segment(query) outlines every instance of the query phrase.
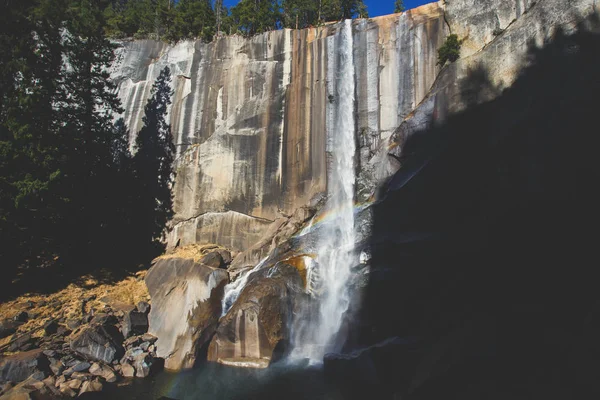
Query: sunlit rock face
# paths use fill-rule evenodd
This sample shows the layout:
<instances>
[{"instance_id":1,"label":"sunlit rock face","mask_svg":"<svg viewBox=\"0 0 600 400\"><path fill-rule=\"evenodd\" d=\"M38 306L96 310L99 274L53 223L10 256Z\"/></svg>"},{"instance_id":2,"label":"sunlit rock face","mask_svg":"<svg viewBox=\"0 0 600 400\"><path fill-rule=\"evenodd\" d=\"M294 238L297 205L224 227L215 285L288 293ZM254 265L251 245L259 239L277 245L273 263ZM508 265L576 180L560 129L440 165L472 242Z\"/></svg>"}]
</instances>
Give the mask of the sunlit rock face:
<instances>
[{"instance_id":1,"label":"sunlit rock face","mask_svg":"<svg viewBox=\"0 0 600 400\"><path fill-rule=\"evenodd\" d=\"M187 40L173 45L148 40L121 43L112 74L119 86L119 95L125 108L124 117L131 131L131 145L142 124L143 110L154 80L166 65L171 69L174 94L169 116L177 149L177 176L174 188L176 214L169 240L169 245L209 241L241 251L256 243L272 222L307 204L317 196L326 192L328 159L326 151L327 135L335 131L332 113L336 102L334 86L338 48L334 37L342 25L336 23L317 28L273 31L247 39L239 36L222 37L209 44ZM360 148L359 166L360 176L358 189L363 200L371 195L380 177L389 175L392 171L378 171L377 155L396 128L424 98L437 76L437 50L447 33L441 3L433 3L405 13L353 21L357 140Z\"/></svg>"},{"instance_id":2,"label":"sunlit rock face","mask_svg":"<svg viewBox=\"0 0 600 400\"><path fill-rule=\"evenodd\" d=\"M221 299L223 295L223 289L229 280L228 274L224 269L214 268L198 263L191 259L177 258L157 259L146 277L145 281L152 299L152 306L149 316L149 332L157 337L157 354L165 360L165 368L171 370L179 370L193 367L200 347L210 340L216 328L218 318L221 313Z\"/></svg>"}]
</instances>

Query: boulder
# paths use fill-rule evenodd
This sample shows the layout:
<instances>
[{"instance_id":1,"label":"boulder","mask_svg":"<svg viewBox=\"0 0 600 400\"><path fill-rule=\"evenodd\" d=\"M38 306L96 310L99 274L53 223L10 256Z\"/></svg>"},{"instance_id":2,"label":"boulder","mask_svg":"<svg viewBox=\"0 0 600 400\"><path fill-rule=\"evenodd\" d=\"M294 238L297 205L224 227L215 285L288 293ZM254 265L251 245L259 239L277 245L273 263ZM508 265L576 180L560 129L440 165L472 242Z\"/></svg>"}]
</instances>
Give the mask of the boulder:
<instances>
[{"instance_id":1,"label":"boulder","mask_svg":"<svg viewBox=\"0 0 600 400\"><path fill-rule=\"evenodd\" d=\"M117 376L114 370L108 366L99 364L100 363L95 363L90 367L89 372L93 375L98 376L103 378L106 382L113 383L117 381Z\"/></svg>"},{"instance_id":2,"label":"boulder","mask_svg":"<svg viewBox=\"0 0 600 400\"><path fill-rule=\"evenodd\" d=\"M0 360L0 383L9 381L14 382L19 382L23 381L33 374L41 375L42 379L50 373L49 362L41 349L38 349L20 353L6 357Z\"/></svg>"},{"instance_id":3,"label":"boulder","mask_svg":"<svg viewBox=\"0 0 600 400\"><path fill-rule=\"evenodd\" d=\"M87 381L82 384L81 389L78 395L82 395L83 393L92 392L98 392L102 391L103 387L102 383L98 381Z\"/></svg>"},{"instance_id":4,"label":"boulder","mask_svg":"<svg viewBox=\"0 0 600 400\"><path fill-rule=\"evenodd\" d=\"M220 268L224 266L225 266L224 260L223 259L221 255L216 251L214 251L207 254L200 259L200 263L213 268Z\"/></svg>"},{"instance_id":5,"label":"boulder","mask_svg":"<svg viewBox=\"0 0 600 400\"><path fill-rule=\"evenodd\" d=\"M134 358L134 367L136 371L136 377L145 378L150 374L153 361L152 357L147 353L142 353Z\"/></svg>"},{"instance_id":6,"label":"boulder","mask_svg":"<svg viewBox=\"0 0 600 400\"><path fill-rule=\"evenodd\" d=\"M47 336L51 335L57 332L59 325L57 321L55 320L51 320L44 325L44 331Z\"/></svg>"},{"instance_id":7,"label":"boulder","mask_svg":"<svg viewBox=\"0 0 600 400\"><path fill-rule=\"evenodd\" d=\"M27 322L29 318L29 314L27 312L23 311L17 313L13 318L14 321L23 323Z\"/></svg>"},{"instance_id":8,"label":"boulder","mask_svg":"<svg viewBox=\"0 0 600 400\"><path fill-rule=\"evenodd\" d=\"M158 338L156 344L157 356L165 359L165 368L171 370L179 370L193 367L196 359L196 355L201 346L209 341L216 328L217 323L221 313L221 301L225 286L229 280L227 271L197 263L190 259L171 258L167 259L158 259L146 276L145 281L152 299L152 307L148 316L149 324L149 333Z\"/></svg>"},{"instance_id":9,"label":"boulder","mask_svg":"<svg viewBox=\"0 0 600 400\"><path fill-rule=\"evenodd\" d=\"M55 387L37 379L35 377L31 376L19 384L9 390L0 397L1 400L50 400L62 398L60 392Z\"/></svg>"},{"instance_id":10,"label":"boulder","mask_svg":"<svg viewBox=\"0 0 600 400\"><path fill-rule=\"evenodd\" d=\"M83 330L71 341L70 348L72 350L89 360L99 361L110 363L114 360L119 358L123 355L124 351L121 345L123 338L115 326L108 324L92 325Z\"/></svg>"},{"instance_id":11,"label":"boulder","mask_svg":"<svg viewBox=\"0 0 600 400\"><path fill-rule=\"evenodd\" d=\"M233 306L221 320L217 331L210 344L208 352L208 360L221 363L226 365L263 368L267 367L275 355L275 348L289 341L289 332L288 321L292 319L293 309L297 294L303 291L304 284L298 270L290 265L279 263L273 267L255 272L242 291Z\"/></svg>"},{"instance_id":12,"label":"boulder","mask_svg":"<svg viewBox=\"0 0 600 400\"><path fill-rule=\"evenodd\" d=\"M148 314L135 310L131 310L125 314L123 321L122 328L123 337L127 338L133 335L140 335L146 333L148 329Z\"/></svg>"},{"instance_id":13,"label":"boulder","mask_svg":"<svg viewBox=\"0 0 600 400\"><path fill-rule=\"evenodd\" d=\"M121 367L121 374L125 377L134 377L136 371L135 370L133 366L132 366L128 363L123 363Z\"/></svg>"},{"instance_id":14,"label":"boulder","mask_svg":"<svg viewBox=\"0 0 600 400\"><path fill-rule=\"evenodd\" d=\"M223 261L223 263L222 267L227 267L232 261L232 255L230 251L229 250L221 249L216 250L216 251L221 257Z\"/></svg>"},{"instance_id":15,"label":"boulder","mask_svg":"<svg viewBox=\"0 0 600 400\"><path fill-rule=\"evenodd\" d=\"M8 349L11 352L26 351L31 350L34 346L33 342L34 340L30 334L25 334L14 338Z\"/></svg>"},{"instance_id":16,"label":"boulder","mask_svg":"<svg viewBox=\"0 0 600 400\"><path fill-rule=\"evenodd\" d=\"M1 320L0 323L0 339L3 338L7 337L15 333L19 326L20 326L24 323L10 319L5 319L7 320Z\"/></svg>"}]
</instances>

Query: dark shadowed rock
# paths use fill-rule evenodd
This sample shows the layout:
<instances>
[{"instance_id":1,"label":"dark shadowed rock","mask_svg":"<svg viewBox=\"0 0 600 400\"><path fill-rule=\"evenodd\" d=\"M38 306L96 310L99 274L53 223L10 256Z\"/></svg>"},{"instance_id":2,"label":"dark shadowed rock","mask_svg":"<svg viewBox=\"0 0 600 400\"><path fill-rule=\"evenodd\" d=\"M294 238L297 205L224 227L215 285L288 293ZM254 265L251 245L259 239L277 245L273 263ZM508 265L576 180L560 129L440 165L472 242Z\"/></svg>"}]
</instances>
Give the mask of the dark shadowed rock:
<instances>
[{"instance_id":1,"label":"dark shadowed rock","mask_svg":"<svg viewBox=\"0 0 600 400\"><path fill-rule=\"evenodd\" d=\"M106 363L110 363L115 359L121 357L124 351L121 345L123 338L115 326L106 324L107 325L94 325L86 328L73 339L70 345L71 350L72 350L89 360L102 361Z\"/></svg>"},{"instance_id":2,"label":"dark shadowed rock","mask_svg":"<svg viewBox=\"0 0 600 400\"><path fill-rule=\"evenodd\" d=\"M28 313L24 311L22 311L18 313L13 317L13 320L19 322L23 322L23 323L28 321L29 317Z\"/></svg>"},{"instance_id":3,"label":"dark shadowed rock","mask_svg":"<svg viewBox=\"0 0 600 400\"><path fill-rule=\"evenodd\" d=\"M18 328L18 327L22 325L22 322L17 321L9 319L5 319L7 320L1 320L0 323L0 338L4 338L15 333Z\"/></svg>"},{"instance_id":4,"label":"dark shadowed rock","mask_svg":"<svg viewBox=\"0 0 600 400\"><path fill-rule=\"evenodd\" d=\"M34 340L30 334L26 334L22 335L14 335L16 336L13 340L12 344L10 345L8 349L10 352L25 351L31 350L34 346L33 344Z\"/></svg>"},{"instance_id":5,"label":"dark shadowed rock","mask_svg":"<svg viewBox=\"0 0 600 400\"><path fill-rule=\"evenodd\" d=\"M173 258L157 260L146 276L146 284L152 299L152 306L149 316L149 332L158 338L156 344L158 357L165 358L165 369L176 370L193 367L199 348L209 340L214 331L221 312L221 301L223 294L223 289L229 279L227 271L197 263L190 259Z\"/></svg>"},{"instance_id":6,"label":"dark shadowed rock","mask_svg":"<svg viewBox=\"0 0 600 400\"><path fill-rule=\"evenodd\" d=\"M227 267L232 261L232 255L230 251L229 250L221 249L216 250L216 251L221 257L223 261L223 267Z\"/></svg>"},{"instance_id":7,"label":"dark shadowed rock","mask_svg":"<svg viewBox=\"0 0 600 400\"><path fill-rule=\"evenodd\" d=\"M231 309L221 320L216 333L210 344L208 354L208 360L229 365L263 368L268 366L274 355L275 348L289 339L289 330L288 323L291 319L294 305L295 295L302 290L304 283L297 269L290 265L281 263L269 269L259 271L250 280Z\"/></svg>"},{"instance_id":8,"label":"dark shadowed rock","mask_svg":"<svg viewBox=\"0 0 600 400\"><path fill-rule=\"evenodd\" d=\"M127 338L133 335L140 335L146 333L148 329L148 314L135 310L131 310L125 314L122 325L122 332L124 337Z\"/></svg>"},{"instance_id":9,"label":"dark shadowed rock","mask_svg":"<svg viewBox=\"0 0 600 400\"><path fill-rule=\"evenodd\" d=\"M41 379L51 372L49 366L49 362L41 349L37 349L31 351L20 353L6 357L0 360L0 382L5 382L9 381L14 382L19 382L23 381L33 374L40 373L43 375Z\"/></svg>"},{"instance_id":10,"label":"dark shadowed rock","mask_svg":"<svg viewBox=\"0 0 600 400\"><path fill-rule=\"evenodd\" d=\"M47 336L51 335L57 332L59 325L57 321L55 320L51 320L44 325L44 331Z\"/></svg>"}]
</instances>

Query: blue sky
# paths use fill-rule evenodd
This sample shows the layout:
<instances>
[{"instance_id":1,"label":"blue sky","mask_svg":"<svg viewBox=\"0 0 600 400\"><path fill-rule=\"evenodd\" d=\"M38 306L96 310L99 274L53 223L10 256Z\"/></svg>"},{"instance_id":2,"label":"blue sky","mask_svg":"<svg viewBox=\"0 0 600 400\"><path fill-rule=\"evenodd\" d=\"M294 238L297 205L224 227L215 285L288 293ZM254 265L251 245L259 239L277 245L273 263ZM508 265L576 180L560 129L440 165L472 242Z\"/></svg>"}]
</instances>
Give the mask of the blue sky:
<instances>
[{"instance_id":1,"label":"blue sky","mask_svg":"<svg viewBox=\"0 0 600 400\"><path fill-rule=\"evenodd\" d=\"M368 7L369 15L372 17L389 14L393 13L394 9L395 0L364 0ZM433 0L404 0L404 4L407 10L408 9L414 8L420 5L432 2ZM237 4L240 0L224 0L225 5L229 7Z\"/></svg>"}]
</instances>

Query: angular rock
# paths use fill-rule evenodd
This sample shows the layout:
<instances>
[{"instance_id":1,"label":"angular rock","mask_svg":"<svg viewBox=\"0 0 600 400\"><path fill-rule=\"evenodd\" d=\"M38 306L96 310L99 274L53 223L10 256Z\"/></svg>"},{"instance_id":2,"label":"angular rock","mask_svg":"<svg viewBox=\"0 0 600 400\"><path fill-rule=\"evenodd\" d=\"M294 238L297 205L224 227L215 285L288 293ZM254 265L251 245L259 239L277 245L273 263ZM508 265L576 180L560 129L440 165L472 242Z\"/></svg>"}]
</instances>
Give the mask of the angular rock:
<instances>
[{"instance_id":1,"label":"angular rock","mask_svg":"<svg viewBox=\"0 0 600 400\"><path fill-rule=\"evenodd\" d=\"M136 377L144 378L149 376L153 362L152 357L147 353L143 353L135 357L133 365L136 371Z\"/></svg>"},{"instance_id":2,"label":"angular rock","mask_svg":"<svg viewBox=\"0 0 600 400\"><path fill-rule=\"evenodd\" d=\"M224 266L225 266L224 260L223 259L221 255L216 251L214 251L207 254L200 259L199 262L200 263L213 268L220 268Z\"/></svg>"},{"instance_id":3,"label":"angular rock","mask_svg":"<svg viewBox=\"0 0 600 400\"><path fill-rule=\"evenodd\" d=\"M149 333L146 333L142 335L141 339L143 342L147 342L154 343L157 341L157 337Z\"/></svg>"},{"instance_id":4,"label":"angular rock","mask_svg":"<svg viewBox=\"0 0 600 400\"><path fill-rule=\"evenodd\" d=\"M83 383L83 381L78 379L73 379L71 380L66 382L62 385L65 385L74 390L79 390L81 387Z\"/></svg>"},{"instance_id":5,"label":"angular rock","mask_svg":"<svg viewBox=\"0 0 600 400\"><path fill-rule=\"evenodd\" d=\"M103 378L106 382L113 383L117 381L117 376L114 370L108 366L95 363L90 367L89 372L93 375L98 376Z\"/></svg>"},{"instance_id":6,"label":"angular rock","mask_svg":"<svg viewBox=\"0 0 600 400\"><path fill-rule=\"evenodd\" d=\"M126 313L123 320L122 329L123 336L127 338L132 335L140 335L147 332L148 328L148 314L134 310L133 310Z\"/></svg>"},{"instance_id":7,"label":"angular rock","mask_svg":"<svg viewBox=\"0 0 600 400\"><path fill-rule=\"evenodd\" d=\"M88 381L84 382L78 395L82 395L83 393L92 392L98 392L102 391L103 387L103 385L98 381Z\"/></svg>"},{"instance_id":8,"label":"angular rock","mask_svg":"<svg viewBox=\"0 0 600 400\"><path fill-rule=\"evenodd\" d=\"M73 372L73 373L70 378L77 379L84 381L88 380L93 376L89 373L85 372Z\"/></svg>"},{"instance_id":9,"label":"angular rock","mask_svg":"<svg viewBox=\"0 0 600 400\"><path fill-rule=\"evenodd\" d=\"M50 364L50 369L54 375L61 375L65 368L64 364L59 360L55 360L51 363Z\"/></svg>"},{"instance_id":10,"label":"angular rock","mask_svg":"<svg viewBox=\"0 0 600 400\"><path fill-rule=\"evenodd\" d=\"M23 381L33 374L41 374L41 380L50 373L49 362L41 349L37 349L26 352L20 353L6 357L0 360L0 383L9 381L14 382L19 382Z\"/></svg>"},{"instance_id":11,"label":"angular rock","mask_svg":"<svg viewBox=\"0 0 600 400\"><path fill-rule=\"evenodd\" d=\"M223 262L221 266L223 268L225 268L231 264L232 260L232 256L230 251L229 250L221 249L217 249L216 251L221 257Z\"/></svg>"},{"instance_id":12,"label":"angular rock","mask_svg":"<svg viewBox=\"0 0 600 400\"><path fill-rule=\"evenodd\" d=\"M22 322L15 321L10 319L5 319L7 320L1 320L0 323L0 338L4 338L15 333L18 328L18 327L22 325Z\"/></svg>"},{"instance_id":13,"label":"angular rock","mask_svg":"<svg viewBox=\"0 0 600 400\"><path fill-rule=\"evenodd\" d=\"M69 387L65 385L61 385L61 386L59 389L60 393L64 396L73 398L73 397L77 396L77 392L76 392L72 389Z\"/></svg>"},{"instance_id":14,"label":"angular rock","mask_svg":"<svg viewBox=\"0 0 600 400\"><path fill-rule=\"evenodd\" d=\"M143 340L141 336L132 336L128 338L123 342L123 346L126 348L134 347L139 345Z\"/></svg>"},{"instance_id":15,"label":"angular rock","mask_svg":"<svg viewBox=\"0 0 600 400\"><path fill-rule=\"evenodd\" d=\"M81 325L81 321L78 319L70 319L66 321L66 324L68 328L73 330L75 329Z\"/></svg>"},{"instance_id":16,"label":"angular rock","mask_svg":"<svg viewBox=\"0 0 600 400\"><path fill-rule=\"evenodd\" d=\"M88 370L90 368L91 364L87 362L80 362L72 367L74 373L75 372L84 372Z\"/></svg>"},{"instance_id":17,"label":"angular rock","mask_svg":"<svg viewBox=\"0 0 600 400\"><path fill-rule=\"evenodd\" d=\"M25 334L15 338L12 343L9 347L8 350L11 352L23 351L27 351L30 350L33 346L33 339L31 335L32 334Z\"/></svg>"},{"instance_id":18,"label":"angular rock","mask_svg":"<svg viewBox=\"0 0 600 400\"><path fill-rule=\"evenodd\" d=\"M66 327L61 325L62 326L59 326L56 332L57 335L61 336L65 336L69 335L72 331L70 330Z\"/></svg>"},{"instance_id":19,"label":"angular rock","mask_svg":"<svg viewBox=\"0 0 600 400\"><path fill-rule=\"evenodd\" d=\"M114 326L106 324L87 327L82 331L71 341L70 348L82 356L89 360L100 361L107 363L111 363L112 361L121 357L124 351L121 345L123 340L122 336Z\"/></svg>"},{"instance_id":20,"label":"angular rock","mask_svg":"<svg viewBox=\"0 0 600 400\"><path fill-rule=\"evenodd\" d=\"M63 375L62 375L58 377L55 382L55 387L59 387L64 383L65 383L67 378Z\"/></svg>"},{"instance_id":21,"label":"angular rock","mask_svg":"<svg viewBox=\"0 0 600 400\"><path fill-rule=\"evenodd\" d=\"M45 383L33 377L30 377L12 388L2 395L0 399L5 400L46 400L57 399L60 394L54 387L46 385Z\"/></svg>"},{"instance_id":22,"label":"angular rock","mask_svg":"<svg viewBox=\"0 0 600 400\"><path fill-rule=\"evenodd\" d=\"M28 313L24 311L22 311L18 313L13 317L14 322L15 321L24 323L28 321L29 317Z\"/></svg>"},{"instance_id":23,"label":"angular rock","mask_svg":"<svg viewBox=\"0 0 600 400\"><path fill-rule=\"evenodd\" d=\"M144 301L140 301L136 306L138 312L145 314L146 314L150 312L151 306L150 304Z\"/></svg>"},{"instance_id":24,"label":"angular rock","mask_svg":"<svg viewBox=\"0 0 600 400\"><path fill-rule=\"evenodd\" d=\"M127 363L125 363L121 365L121 369L120 371L122 376L127 377L134 377L136 372L134 368L134 367Z\"/></svg>"},{"instance_id":25,"label":"angular rock","mask_svg":"<svg viewBox=\"0 0 600 400\"><path fill-rule=\"evenodd\" d=\"M57 332L59 325L57 321L55 320L51 320L44 325L44 331L47 336L51 335Z\"/></svg>"},{"instance_id":26,"label":"angular rock","mask_svg":"<svg viewBox=\"0 0 600 400\"><path fill-rule=\"evenodd\" d=\"M158 338L156 344L158 357L165 358L165 368L171 370L178 370L184 368L190 368L194 365L197 352L200 347L209 340L214 331L221 313L221 303L224 287L228 282L229 277L227 271L213 268L197 263L190 259L173 258L157 260L146 276L145 281L152 299L152 306L149 316L149 333Z\"/></svg>"},{"instance_id":27,"label":"angular rock","mask_svg":"<svg viewBox=\"0 0 600 400\"><path fill-rule=\"evenodd\" d=\"M234 305L221 320L217 331L210 344L208 352L208 360L228 365L262 368L267 367L274 356L274 350L281 342L285 343L289 338L289 330L288 323L291 319L296 294L303 291L304 284L298 270L291 265L279 264L274 267L256 272L242 291Z\"/></svg>"}]
</instances>

